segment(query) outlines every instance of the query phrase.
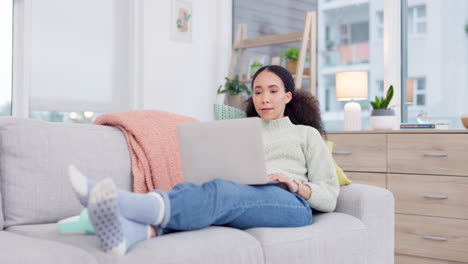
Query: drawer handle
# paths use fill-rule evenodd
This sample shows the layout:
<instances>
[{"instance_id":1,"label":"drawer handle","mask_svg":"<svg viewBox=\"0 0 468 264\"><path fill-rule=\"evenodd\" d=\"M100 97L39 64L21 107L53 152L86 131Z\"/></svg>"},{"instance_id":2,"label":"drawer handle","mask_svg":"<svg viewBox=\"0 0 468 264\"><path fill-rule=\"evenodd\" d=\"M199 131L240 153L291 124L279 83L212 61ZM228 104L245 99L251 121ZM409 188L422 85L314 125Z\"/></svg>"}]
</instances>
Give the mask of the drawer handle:
<instances>
[{"instance_id":1,"label":"drawer handle","mask_svg":"<svg viewBox=\"0 0 468 264\"><path fill-rule=\"evenodd\" d=\"M446 153L425 153L422 155L429 157L446 157L449 155Z\"/></svg>"},{"instance_id":2,"label":"drawer handle","mask_svg":"<svg viewBox=\"0 0 468 264\"><path fill-rule=\"evenodd\" d=\"M435 195L430 194L422 196L425 198L432 199L446 199L449 197L446 195Z\"/></svg>"},{"instance_id":3,"label":"drawer handle","mask_svg":"<svg viewBox=\"0 0 468 264\"><path fill-rule=\"evenodd\" d=\"M352 151L333 151L333 154L344 155L351 155L352 153Z\"/></svg>"},{"instance_id":4,"label":"drawer handle","mask_svg":"<svg viewBox=\"0 0 468 264\"><path fill-rule=\"evenodd\" d=\"M448 238L442 237L432 236L428 235L423 237L425 239L439 241L448 241Z\"/></svg>"}]
</instances>

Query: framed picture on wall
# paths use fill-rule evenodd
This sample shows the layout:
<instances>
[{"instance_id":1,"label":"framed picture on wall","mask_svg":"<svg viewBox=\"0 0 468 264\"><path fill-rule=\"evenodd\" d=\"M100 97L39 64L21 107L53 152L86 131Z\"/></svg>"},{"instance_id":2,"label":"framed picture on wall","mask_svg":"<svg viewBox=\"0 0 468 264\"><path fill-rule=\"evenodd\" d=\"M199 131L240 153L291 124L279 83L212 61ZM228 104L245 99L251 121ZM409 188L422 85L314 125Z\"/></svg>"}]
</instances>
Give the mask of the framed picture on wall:
<instances>
[{"instance_id":1,"label":"framed picture on wall","mask_svg":"<svg viewBox=\"0 0 468 264\"><path fill-rule=\"evenodd\" d=\"M193 16L192 12L193 8L193 2L190 0L173 0L172 3L170 30L171 34L171 40L181 42L192 43L192 34Z\"/></svg>"}]
</instances>

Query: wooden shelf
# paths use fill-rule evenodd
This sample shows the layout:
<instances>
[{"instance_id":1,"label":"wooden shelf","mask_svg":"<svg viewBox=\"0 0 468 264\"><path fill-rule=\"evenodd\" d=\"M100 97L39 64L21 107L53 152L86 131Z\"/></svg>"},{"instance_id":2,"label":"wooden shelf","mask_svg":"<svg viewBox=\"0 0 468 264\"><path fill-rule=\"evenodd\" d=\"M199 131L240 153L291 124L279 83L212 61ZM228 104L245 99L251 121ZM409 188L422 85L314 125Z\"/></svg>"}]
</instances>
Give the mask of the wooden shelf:
<instances>
[{"instance_id":1,"label":"wooden shelf","mask_svg":"<svg viewBox=\"0 0 468 264\"><path fill-rule=\"evenodd\" d=\"M241 83L251 83L252 79L242 79L238 81ZM302 78L305 79L310 79L310 75L303 75ZM296 76L294 73L293 78L296 78Z\"/></svg>"},{"instance_id":2,"label":"wooden shelf","mask_svg":"<svg viewBox=\"0 0 468 264\"><path fill-rule=\"evenodd\" d=\"M292 32L288 33L263 36L252 38L247 38L247 24L238 24L236 28L230 63L228 77L230 79L234 79L238 56L240 56L240 61L242 66L245 59L245 55L244 51L249 48L261 47L294 42L300 42L299 56L298 60L296 73L294 77L295 88L302 88L302 83L303 79L309 79L310 92L314 95L316 94L316 75L315 77L317 60L316 55L316 34L317 36L316 27L317 17L315 12L307 12L305 16L304 27L304 31ZM303 74L304 70L304 66L306 58L307 50L309 50L310 57L310 61L315 63L310 63L310 70L307 75ZM247 83L251 82L251 78L241 78L240 83Z\"/></svg>"},{"instance_id":3,"label":"wooden shelf","mask_svg":"<svg viewBox=\"0 0 468 264\"><path fill-rule=\"evenodd\" d=\"M290 33L282 34L271 35L245 39L239 42L239 44L235 45L233 49L241 49L257 47L273 45L288 43L302 41L303 37L303 30L298 32L294 32Z\"/></svg>"}]
</instances>

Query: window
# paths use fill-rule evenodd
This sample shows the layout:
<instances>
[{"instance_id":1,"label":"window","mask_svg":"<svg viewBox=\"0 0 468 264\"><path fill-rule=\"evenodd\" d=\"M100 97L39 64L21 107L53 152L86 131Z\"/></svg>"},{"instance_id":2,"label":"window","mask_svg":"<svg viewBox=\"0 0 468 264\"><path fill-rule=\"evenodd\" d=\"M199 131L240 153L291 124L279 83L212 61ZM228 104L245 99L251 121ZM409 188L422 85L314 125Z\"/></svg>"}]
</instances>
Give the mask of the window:
<instances>
[{"instance_id":1,"label":"window","mask_svg":"<svg viewBox=\"0 0 468 264\"><path fill-rule=\"evenodd\" d=\"M342 1L335 3L320 0L318 6L318 54L317 94L320 102L323 121L327 130L343 130L343 107L348 102L336 100L336 90L335 79L336 73L346 71L367 71L369 75L369 99L384 92L378 89L383 86L383 44L375 33L378 27L382 26L375 17L378 10L383 10L384 0L370 1ZM370 104L369 100L359 101L362 109L362 129L369 129ZM337 44L333 49L329 49L319 38L325 35Z\"/></svg>"},{"instance_id":2,"label":"window","mask_svg":"<svg viewBox=\"0 0 468 264\"><path fill-rule=\"evenodd\" d=\"M468 22L468 0L437 1L423 0L407 0L408 5L401 8L407 8L407 24L384 33L392 38L401 33L401 28L407 28L406 35L402 39L407 41L405 50L408 57L395 60L391 58L401 56L400 43L389 41L390 58L388 63L396 63L387 67L400 67L400 63L406 63L406 71L399 79L412 81L411 99L405 104L395 101L391 103L397 108L401 108L403 122L417 122L416 117L421 111L428 113L433 121L448 121L450 129L462 128L460 114L468 111L466 100L468 96L468 33L466 29ZM384 75L383 45L384 29L384 0L368 1L339 1L317 0L318 23L317 28L318 36L317 95L321 105L322 116L327 130L343 130L343 106L346 102L336 101L335 96L335 73L342 71L369 71L369 99L384 95L384 81L395 81L395 74ZM370 107L368 101L359 101L362 107L362 129L369 129L368 122ZM391 83L400 94L408 93L403 84ZM391 13L395 14L397 1L388 1ZM277 19L275 23L287 25L290 20Z\"/></svg>"},{"instance_id":3,"label":"window","mask_svg":"<svg viewBox=\"0 0 468 264\"><path fill-rule=\"evenodd\" d=\"M349 24L344 24L340 25L340 44L342 45L346 45L350 43L350 39Z\"/></svg>"},{"instance_id":4,"label":"window","mask_svg":"<svg viewBox=\"0 0 468 264\"><path fill-rule=\"evenodd\" d=\"M375 89L372 89L376 92L371 96L371 100L373 101L375 97L375 96L380 97L382 97L384 94L384 81L382 80L377 80Z\"/></svg>"},{"instance_id":5,"label":"window","mask_svg":"<svg viewBox=\"0 0 468 264\"><path fill-rule=\"evenodd\" d=\"M252 38L265 35L290 33L304 30L304 19L307 11L316 11L317 0L309 0L305 1L299 0L282 1L270 0L261 1L241 0L233 0L233 34L234 36L237 24L247 24L248 33L247 37ZM286 47L291 47L300 48L300 42L292 42L294 43L281 44L277 45L246 49L243 56L245 59L239 61L237 64L236 74L238 74L241 80L249 79L250 62L257 60L263 65L270 64L279 57ZM308 79L303 79L302 87L308 87L309 83ZM324 43L327 39L325 35L321 38ZM305 68L309 68L309 62L306 62ZM283 60L281 65L286 66Z\"/></svg>"},{"instance_id":6,"label":"window","mask_svg":"<svg viewBox=\"0 0 468 264\"><path fill-rule=\"evenodd\" d=\"M13 34L12 30L13 26L13 10L12 1L1 1L0 4L0 73L0 116L7 116L11 115L11 108L12 86L12 50Z\"/></svg>"},{"instance_id":7,"label":"window","mask_svg":"<svg viewBox=\"0 0 468 264\"><path fill-rule=\"evenodd\" d=\"M25 5L30 6L30 16L24 18L24 25L18 28L23 31L18 33L27 36L29 40L20 52L30 54L30 58L21 69L28 72L20 73L31 78L26 83L30 85L19 88L28 91L29 97L27 108L29 117L51 121L89 122L100 113L105 112L124 110L132 108L132 68L131 1L127 0L118 1L108 0L95 1L91 0L25 0Z\"/></svg>"},{"instance_id":8,"label":"window","mask_svg":"<svg viewBox=\"0 0 468 264\"><path fill-rule=\"evenodd\" d=\"M370 41L369 40L369 23L366 21L362 22L359 22L347 24L342 24L340 28L341 28L341 33L340 44L343 45L361 43Z\"/></svg>"},{"instance_id":9,"label":"window","mask_svg":"<svg viewBox=\"0 0 468 264\"><path fill-rule=\"evenodd\" d=\"M351 35L351 44L364 43L369 41L369 22L367 21L362 21L364 22L359 22L350 24L351 32L350 37Z\"/></svg>"},{"instance_id":10,"label":"window","mask_svg":"<svg viewBox=\"0 0 468 264\"><path fill-rule=\"evenodd\" d=\"M384 22L383 11L378 11L377 14L377 38L379 39L383 39L384 29Z\"/></svg>"},{"instance_id":11,"label":"window","mask_svg":"<svg viewBox=\"0 0 468 264\"><path fill-rule=\"evenodd\" d=\"M413 104L407 105L407 122L417 122L417 116L422 112L427 113L433 122L443 122L449 124L449 129L461 129L460 115L468 110L466 102L468 95L468 33L463 29L468 22L468 0L438 1L431 1L425 0L422 5L408 6L408 37L415 34L425 34L425 38L407 38L407 59L407 71L406 76L414 80ZM426 24L432 25L428 31Z\"/></svg>"},{"instance_id":12,"label":"window","mask_svg":"<svg viewBox=\"0 0 468 264\"><path fill-rule=\"evenodd\" d=\"M425 78L416 78L416 87L415 91L416 99L416 105L419 106L425 106L426 104L426 83Z\"/></svg>"},{"instance_id":13,"label":"window","mask_svg":"<svg viewBox=\"0 0 468 264\"><path fill-rule=\"evenodd\" d=\"M411 35L420 35L426 33L426 7L425 5L421 5L419 6L409 7L408 10L408 33Z\"/></svg>"}]
</instances>

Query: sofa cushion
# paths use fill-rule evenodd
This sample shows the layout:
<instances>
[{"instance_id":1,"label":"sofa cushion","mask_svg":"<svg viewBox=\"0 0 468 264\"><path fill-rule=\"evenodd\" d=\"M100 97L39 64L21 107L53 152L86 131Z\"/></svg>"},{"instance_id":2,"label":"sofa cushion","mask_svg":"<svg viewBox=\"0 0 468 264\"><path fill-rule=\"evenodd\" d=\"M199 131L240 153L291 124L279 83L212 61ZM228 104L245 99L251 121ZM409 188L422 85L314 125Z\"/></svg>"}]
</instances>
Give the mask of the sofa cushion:
<instances>
[{"instance_id":1,"label":"sofa cushion","mask_svg":"<svg viewBox=\"0 0 468 264\"><path fill-rule=\"evenodd\" d=\"M99 248L97 236L91 235L87 235L59 234L57 224L46 224L42 225L37 225L17 226L8 228L7 230L19 234L66 244L80 248L92 255L97 259L99 263L156 263L160 264L169 263L174 264L181 263L202 264L237 263L241 264L253 263L258 264L263 262L262 248L258 241L247 233L236 229L224 227L209 227L201 230L173 233L144 241L136 245L123 257L103 252Z\"/></svg>"},{"instance_id":2,"label":"sofa cushion","mask_svg":"<svg viewBox=\"0 0 468 264\"><path fill-rule=\"evenodd\" d=\"M31 264L61 264L65 263L70 264L97 264L98 262L90 254L79 248L60 243L28 237L5 231L0 231L0 263Z\"/></svg>"},{"instance_id":3,"label":"sofa cushion","mask_svg":"<svg viewBox=\"0 0 468 264\"><path fill-rule=\"evenodd\" d=\"M6 227L23 224L49 223L78 214L82 209L72 190L67 173L68 164L73 164L90 178L97 180L112 176L119 188L129 190L131 186L131 169L129 153L125 138L119 129L105 126L75 124L53 123L35 120L12 118L1 118L0 123L0 169L1 191L3 202L3 209Z\"/></svg>"},{"instance_id":4,"label":"sofa cushion","mask_svg":"<svg viewBox=\"0 0 468 264\"><path fill-rule=\"evenodd\" d=\"M318 264L322 263L333 264L359 264L366 263L367 249L367 233L364 224L358 219L352 216L340 213L325 213L314 215L313 224L309 226L297 228L256 228L245 230L255 237L262 245L265 257L265 263L273 264L276 263L311 263Z\"/></svg>"}]
</instances>

